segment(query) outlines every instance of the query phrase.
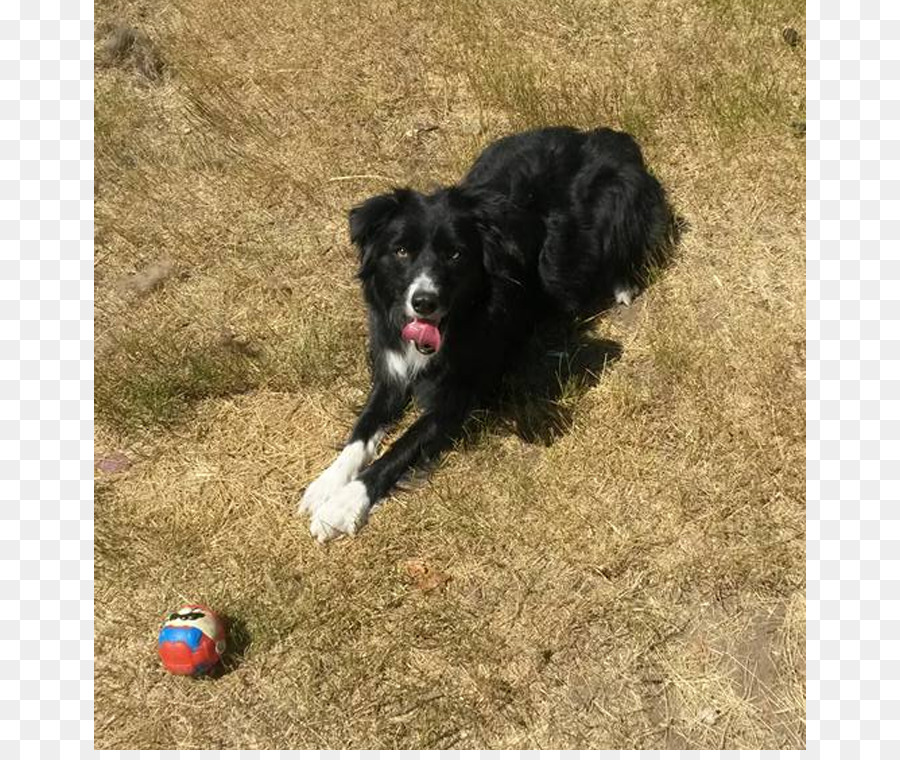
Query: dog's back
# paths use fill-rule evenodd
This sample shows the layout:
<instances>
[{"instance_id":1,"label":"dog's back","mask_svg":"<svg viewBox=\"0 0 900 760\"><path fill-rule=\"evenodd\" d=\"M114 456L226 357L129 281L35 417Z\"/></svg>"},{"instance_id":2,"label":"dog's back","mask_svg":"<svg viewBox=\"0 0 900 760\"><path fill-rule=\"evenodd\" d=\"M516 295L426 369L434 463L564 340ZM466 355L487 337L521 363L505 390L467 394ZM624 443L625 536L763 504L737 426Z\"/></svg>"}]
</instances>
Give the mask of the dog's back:
<instances>
[{"instance_id":1,"label":"dog's back","mask_svg":"<svg viewBox=\"0 0 900 760\"><path fill-rule=\"evenodd\" d=\"M471 191L499 193L532 219L538 216L542 226L538 247L523 243L523 249L532 253L542 289L559 308L575 314L586 314L612 299L627 303L642 285L653 254L664 238L668 215L663 191L657 180L646 170L640 148L630 135L605 128L585 133L570 127L552 127L514 135L495 142L482 153L460 186ZM533 224L521 236L533 237Z\"/></svg>"}]
</instances>

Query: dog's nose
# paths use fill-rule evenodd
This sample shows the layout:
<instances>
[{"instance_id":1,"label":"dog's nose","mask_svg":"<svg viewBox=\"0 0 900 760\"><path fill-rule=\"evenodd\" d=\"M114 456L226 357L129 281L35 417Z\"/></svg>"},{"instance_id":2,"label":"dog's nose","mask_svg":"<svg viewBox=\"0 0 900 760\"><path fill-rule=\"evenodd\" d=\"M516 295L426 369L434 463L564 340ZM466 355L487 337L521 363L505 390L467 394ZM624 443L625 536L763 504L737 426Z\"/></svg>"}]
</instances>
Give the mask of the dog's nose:
<instances>
[{"instance_id":1,"label":"dog's nose","mask_svg":"<svg viewBox=\"0 0 900 760\"><path fill-rule=\"evenodd\" d=\"M422 317L426 317L434 313L437 308L437 301L436 294L425 291L419 291L412 296L411 301L412 306L416 313Z\"/></svg>"}]
</instances>

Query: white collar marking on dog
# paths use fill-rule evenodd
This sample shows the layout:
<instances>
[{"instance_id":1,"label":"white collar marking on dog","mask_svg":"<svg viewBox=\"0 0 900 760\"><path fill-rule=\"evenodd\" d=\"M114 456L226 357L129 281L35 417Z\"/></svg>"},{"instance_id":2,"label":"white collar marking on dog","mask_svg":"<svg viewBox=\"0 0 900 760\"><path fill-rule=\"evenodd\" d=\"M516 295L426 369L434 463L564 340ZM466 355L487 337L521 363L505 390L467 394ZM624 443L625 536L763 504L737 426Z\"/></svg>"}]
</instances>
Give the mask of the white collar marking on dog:
<instances>
[{"instance_id":1,"label":"white collar marking on dog","mask_svg":"<svg viewBox=\"0 0 900 760\"><path fill-rule=\"evenodd\" d=\"M401 382L406 383L410 381L426 367L432 356L420 353L412 342L407 342L403 351L387 350L384 354L386 367L389 373Z\"/></svg>"}]
</instances>

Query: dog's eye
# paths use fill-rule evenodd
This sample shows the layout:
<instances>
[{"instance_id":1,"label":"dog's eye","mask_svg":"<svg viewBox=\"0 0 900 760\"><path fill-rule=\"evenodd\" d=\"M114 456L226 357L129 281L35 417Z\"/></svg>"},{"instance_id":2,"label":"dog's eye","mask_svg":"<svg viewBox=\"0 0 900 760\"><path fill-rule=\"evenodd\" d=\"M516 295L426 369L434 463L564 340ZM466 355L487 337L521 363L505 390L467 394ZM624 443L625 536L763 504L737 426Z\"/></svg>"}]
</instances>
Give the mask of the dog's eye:
<instances>
[{"instance_id":1,"label":"dog's eye","mask_svg":"<svg viewBox=\"0 0 900 760\"><path fill-rule=\"evenodd\" d=\"M450 261L456 261L460 259L462 255L460 251L456 250L455 250L450 253L448 257Z\"/></svg>"},{"instance_id":2,"label":"dog's eye","mask_svg":"<svg viewBox=\"0 0 900 760\"><path fill-rule=\"evenodd\" d=\"M403 247L396 248L395 255L399 258L404 259L409 256L409 252Z\"/></svg>"}]
</instances>

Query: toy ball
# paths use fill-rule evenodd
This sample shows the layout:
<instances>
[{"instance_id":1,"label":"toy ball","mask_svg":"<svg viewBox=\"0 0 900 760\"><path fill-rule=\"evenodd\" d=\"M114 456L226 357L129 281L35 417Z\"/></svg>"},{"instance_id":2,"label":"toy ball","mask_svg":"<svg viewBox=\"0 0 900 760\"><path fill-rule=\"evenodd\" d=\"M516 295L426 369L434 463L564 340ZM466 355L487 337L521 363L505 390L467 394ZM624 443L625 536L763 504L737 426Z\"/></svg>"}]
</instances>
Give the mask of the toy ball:
<instances>
[{"instance_id":1,"label":"toy ball","mask_svg":"<svg viewBox=\"0 0 900 760\"><path fill-rule=\"evenodd\" d=\"M200 605L191 604L182 607L167 618L160 631L158 639L158 652L164 666L171 673L182 675L199 675L207 672L218 663L226 647L225 626L216 614L212 610Z\"/></svg>"}]
</instances>

